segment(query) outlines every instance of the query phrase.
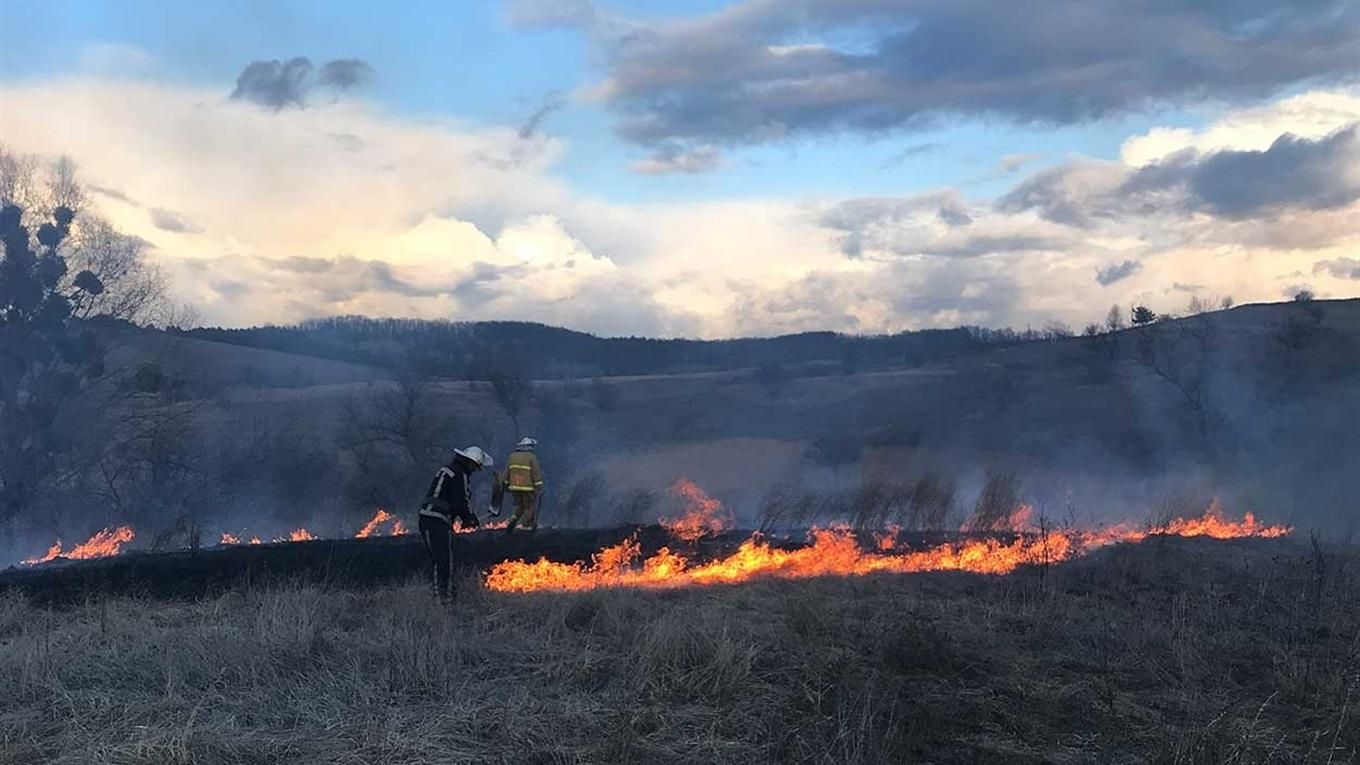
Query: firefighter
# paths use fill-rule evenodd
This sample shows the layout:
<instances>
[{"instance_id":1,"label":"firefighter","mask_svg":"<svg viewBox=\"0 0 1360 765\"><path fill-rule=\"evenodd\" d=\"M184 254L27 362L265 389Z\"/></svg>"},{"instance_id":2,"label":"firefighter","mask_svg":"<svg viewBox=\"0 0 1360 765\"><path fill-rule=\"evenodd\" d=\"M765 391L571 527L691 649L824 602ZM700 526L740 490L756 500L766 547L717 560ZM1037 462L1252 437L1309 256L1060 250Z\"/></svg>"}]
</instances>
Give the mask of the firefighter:
<instances>
[{"instance_id":1,"label":"firefighter","mask_svg":"<svg viewBox=\"0 0 1360 765\"><path fill-rule=\"evenodd\" d=\"M419 530L431 559L431 580L436 595L445 602L451 602L455 592L455 585L452 580L453 558L453 524L456 519L465 528L475 528L480 524L471 506L471 474L485 467L493 466L494 460L476 445L461 449L456 449L452 460L438 471L431 484L419 514Z\"/></svg>"},{"instance_id":2,"label":"firefighter","mask_svg":"<svg viewBox=\"0 0 1360 765\"><path fill-rule=\"evenodd\" d=\"M529 437L524 437L518 443L508 459L505 471L500 478L505 490L513 496L514 511L506 527L506 533L512 533L518 524L530 532L535 531L537 526L537 507L544 485L541 469L534 451L538 441Z\"/></svg>"}]
</instances>

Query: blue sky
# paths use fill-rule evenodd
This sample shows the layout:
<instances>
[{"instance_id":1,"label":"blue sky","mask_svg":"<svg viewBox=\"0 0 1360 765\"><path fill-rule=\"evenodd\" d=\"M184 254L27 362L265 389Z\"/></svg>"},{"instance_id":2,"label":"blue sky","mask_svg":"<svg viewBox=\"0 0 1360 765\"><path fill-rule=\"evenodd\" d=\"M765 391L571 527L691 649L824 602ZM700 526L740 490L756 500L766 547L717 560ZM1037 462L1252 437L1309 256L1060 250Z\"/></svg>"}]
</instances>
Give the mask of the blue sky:
<instances>
[{"instance_id":1,"label":"blue sky","mask_svg":"<svg viewBox=\"0 0 1360 765\"><path fill-rule=\"evenodd\" d=\"M1264 297L1304 284L1336 295L1355 291L1348 269L1352 179L1343 166L1328 178L1258 177L1299 196L1258 200L1248 210L1227 197L1221 167L1294 172L1266 152L1286 131L1307 139L1306 151L1351 153L1349 138L1323 140L1354 121L1358 11L1352 0L1303 0L1285 9L1232 2L1173 2L1154 15L1128 4L1071 6L1035 0L1007 4L772 0L591 3L587 0L440 2L67 2L4 0L0 4L0 86L7 94L4 144L31 153L71 152L100 186L125 190L102 199L100 212L150 243L185 297L230 324L351 311L465 317L475 310L565 323L596 330L715 335L822 328L869 332L960 323L1075 323L1117 301L1179 299L1169 284ZM290 257L351 258L388 268L413 263L413 246L436 263L449 289L384 290L350 273L360 286L299 305L263 288L249 314L220 317L227 295L202 274L213 257L249 253L265 269ZM253 240L243 200L270 196L288 209L319 203L305 181L331 171L351 196L379 193L391 204L389 230L359 251L300 225ZM306 99L282 107L236 87L252 62L283 62L302 55L311 62ZM646 286L638 301L602 302L576 287L583 253L621 284ZM554 298L527 307L496 280L531 261L552 281ZM320 96L320 67L336 59L358 62L371 75L361 86ZM1292 229L1314 231L1303 256L1272 249L1287 216L1306 214ZM272 135L344 136L350 144L283 152ZM1140 163L1173 163L1154 195L1137 184ZM1065 303L1037 285L1034 270L1075 282ZM45 130L42 104L56 104L47 120L82 120L90 133ZM152 208L198 221L170 233L154 226ZM194 148L238 156L225 170L200 167ZM138 165L106 155L105 141L134 141ZM455 296L486 293L482 279L504 298L474 304ZM550 103L533 137L515 133ZM1214 281L1228 259L1247 276ZM411 159L412 146L438 147L443 156ZM130 196L128 177L161 179ZM184 175L185 192L151 200L173 186ZM261 271L262 285L287 275ZM241 164L269 169L243 177Z\"/></svg>"},{"instance_id":2,"label":"blue sky","mask_svg":"<svg viewBox=\"0 0 1360 765\"><path fill-rule=\"evenodd\" d=\"M247 61L304 55L316 60L340 57L364 59L376 74L363 96L396 112L418 116L450 117L491 124L518 125L555 94L569 93L602 74L587 39L571 30L516 28L505 7L493 2L403 2L396 11L353 0L310 2L169 3L151 0L112 3L4 0L5 27L36 32L8 35L0 52L0 76L13 80L69 73L87 50L106 44L133 45L151 55L150 76L200 85L227 87ZM795 198L827 194L895 195L961 183L980 194L1000 192L1010 179L994 170L1002 156L1037 153L1036 164L1057 162L1070 153L1113 158L1124 138L1159 124L1197 125L1212 114L1178 113L1134 114L1103 122L1067 127L1015 125L995 120L946 119L929 128L881 135L820 137L740 150L714 174L641 177L628 169L646 151L619 141L604 107L576 102L550 114L544 127L572 144L558 171L571 182L609 199L651 201L766 196ZM640 2L626 7L638 17L674 17L722 7L722 2Z\"/></svg>"}]
</instances>

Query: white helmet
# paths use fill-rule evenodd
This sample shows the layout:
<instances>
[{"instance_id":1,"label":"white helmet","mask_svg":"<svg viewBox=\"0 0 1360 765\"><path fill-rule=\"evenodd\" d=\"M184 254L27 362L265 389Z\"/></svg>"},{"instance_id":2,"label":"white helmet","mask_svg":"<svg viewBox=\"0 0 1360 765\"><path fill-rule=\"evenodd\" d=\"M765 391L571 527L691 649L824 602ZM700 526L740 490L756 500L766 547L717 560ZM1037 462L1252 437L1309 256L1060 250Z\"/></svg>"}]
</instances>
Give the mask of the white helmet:
<instances>
[{"instance_id":1,"label":"white helmet","mask_svg":"<svg viewBox=\"0 0 1360 765\"><path fill-rule=\"evenodd\" d=\"M481 467L485 468L494 466L494 460L490 455L485 453L480 447L474 445L461 449L455 449L454 454L465 458Z\"/></svg>"},{"instance_id":2,"label":"white helmet","mask_svg":"<svg viewBox=\"0 0 1360 765\"><path fill-rule=\"evenodd\" d=\"M516 448L522 450L533 450L537 445L537 440L531 437L524 437L517 443Z\"/></svg>"}]
</instances>

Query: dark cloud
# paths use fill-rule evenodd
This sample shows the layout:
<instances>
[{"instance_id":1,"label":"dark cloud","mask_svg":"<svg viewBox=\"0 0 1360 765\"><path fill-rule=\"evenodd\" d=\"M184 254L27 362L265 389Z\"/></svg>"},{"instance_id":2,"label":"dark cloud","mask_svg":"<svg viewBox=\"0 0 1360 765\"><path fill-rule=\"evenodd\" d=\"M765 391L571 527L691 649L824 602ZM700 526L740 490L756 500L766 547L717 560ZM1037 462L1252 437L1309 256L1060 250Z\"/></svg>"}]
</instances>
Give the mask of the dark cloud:
<instances>
[{"instance_id":1,"label":"dark cloud","mask_svg":"<svg viewBox=\"0 0 1360 765\"><path fill-rule=\"evenodd\" d=\"M794 135L850 131L869 133L915 127L949 116L996 116L1024 123L1072 124L1153 105L1198 101L1207 93L1226 100L1257 98L1302 81L1353 79L1360 7L1350 0L1304 0L1286 5L1258 0L1165 0L1068 3L1034 0L997 3L987 0L872 0L832 3L822 0L748 0L706 15L674 21L618 24L604 44L609 75L601 92L619 109L621 135L647 145L677 141L696 145L764 142ZM517 4L519 17L530 20L569 18L579 23L586 13L547 13L556 4L540 1Z\"/></svg>"},{"instance_id":2,"label":"dark cloud","mask_svg":"<svg viewBox=\"0 0 1360 765\"><path fill-rule=\"evenodd\" d=\"M966 206L956 193L947 191L908 197L855 198L842 201L823 211L817 218L818 225L838 233L841 252L849 257L860 257L867 250L890 250L905 254L894 244L900 229L913 219L931 215L955 229L971 225L973 218Z\"/></svg>"},{"instance_id":3,"label":"dark cloud","mask_svg":"<svg viewBox=\"0 0 1360 765\"><path fill-rule=\"evenodd\" d=\"M317 71L307 57L296 57L286 61L276 60L255 61L248 64L238 77L230 98L247 101L275 110L291 107L306 107L310 95L319 88L335 92L348 90L363 84L371 78L372 70L367 63L357 59L338 59L327 62Z\"/></svg>"},{"instance_id":4,"label":"dark cloud","mask_svg":"<svg viewBox=\"0 0 1360 765\"><path fill-rule=\"evenodd\" d=\"M317 85L342 91L352 89L367 84L372 78L374 69L366 62L359 59L337 59L328 62L321 67L317 75Z\"/></svg>"},{"instance_id":5,"label":"dark cloud","mask_svg":"<svg viewBox=\"0 0 1360 765\"><path fill-rule=\"evenodd\" d=\"M539 133L543 123L550 115L564 107L567 101L563 94L557 91L552 91L546 95L539 106L518 129L517 134L520 139L525 140L532 138Z\"/></svg>"},{"instance_id":6,"label":"dark cloud","mask_svg":"<svg viewBox=\"0 0 1360 765\"><path fill-rule=\"evenodd\" d=\"M471 275L452 286L450 290L451 294L458 299L461 306L474 309L479 308L501 296L504 291L503 279L521 277L525 271L524 267L519 265L501 266L483 262L477 262L473 266Z\"/></svg>"},{"instance_id":7,"label":"dark cloud","mask_svg":"<svg viewBox=\"0 0 1360 765\"><path fill-rule=\"evenodd\" d=\"M92 184L85 186L90 192L125 203L134 207L140 207L139 203L129 197L123 192L117 189Z\"/></svg>"},{"instance_id":8,"label":"dark cloud","mask_svg":"<svg viewBox=\"0 0 1360 765\"><path fill-rule=\"evenodd\" d=\"M679 174L695 174L709 172L718 168L722 160L720 152L708 145L685 150L677 145L669 145L658 150L646 159L636 162L631 166L634 172L647 175Z\"/></svg>"},{"instance_id":9,"label":"dark cloud","mask_svg":"<svg viewBox=\"0 0 1360 765\"><path fill-rule=\"evenodd\" d=\"M1188 283L1176 282L1172 284L1171 289L1180 292L1194 293L1202 291L1205 289L1205 285L1194 283Z\"/></svg>"},{"instance_id":10,"label":"dark cloud","mask_svg":"<svg viewBox=\"0 0 1360 765\"><path fill-rule=\"evenodd\" d=\"M1341 257L1333 259L1317 262L1312 270L1315 275L1324 273L1336 278L1354 280L1360 280L1360 259Z\"/></svg>"},{"instance_id":11,"label":"dark cloud","mask_svg":"<svg viewBox=\"0 0 1360 765\"><path fill-rule=\"evenodd\" d=\"M1142 264L1132 260L1126 260L1120 263L1109 265L1098 270L1096 276L1096 282L1103 286L1108 286L1131 276L1141 269Z\"/></svg>"},{"instance_id":12,"label":"dark cloud","mask_svg":"<svg viewBox=\"0 0 1360 765\"><path fill-rule=\"evenodd\" d=\"M1242 218L1266 211L1294 208L1321 210L1339 208L1360 199L1360 173L1355 169L1360 160L1360 124L1353 124L1325 138L1315 141L1284 134L1264 151L1225 151L1210 155L1189 171L1184 181L1199 206L1212 213L1226 218Z\"/></svg>"},{"instance_id":13,"label":"dark cloud","mask_svg":"<svg viewBox=\"0 0 1360 765\"><path fill-rule=\"evenodd\" d=\"M881 166L885 168L900 166L910 158L934 152L942 148L942 144L935 142L925 142L907 146L882 162Z\"/></svg>"},{"instance_id":14,"label":"dark cloud","mask_svg":"<svg viewBox=\"0 0 1360 765\"><path fill-rule=\"evenodd\" d=\"M201 233L202 229L197 226L180 214L161 208L152 208L150 212L152 223L161 230L173 233Z\"/></svg>"},{"instance_id":15,"label":"dark cloud","mask_svg":"<svg viewBox=\"0 0 1360 765\"><path fill-rule=\"evenodd\" d=\"M1203 155L1189 148L1143 168L1131 169L1119 163L1087 161L1070 163L1035 174L1001 197L995 206L1003 212L1037 211L1049 221L1088 228L1098 220L1162 214L1180 215L1204 213L1227 219L1243 219L1291 210L1324 211L1344 207L1360 199L1360 173L1354 169L1360 160L1360 124L1353 124L1322 138L1312 140L1285 134L1263 151L1226 150Z\"/></svg>"}]
</instances>

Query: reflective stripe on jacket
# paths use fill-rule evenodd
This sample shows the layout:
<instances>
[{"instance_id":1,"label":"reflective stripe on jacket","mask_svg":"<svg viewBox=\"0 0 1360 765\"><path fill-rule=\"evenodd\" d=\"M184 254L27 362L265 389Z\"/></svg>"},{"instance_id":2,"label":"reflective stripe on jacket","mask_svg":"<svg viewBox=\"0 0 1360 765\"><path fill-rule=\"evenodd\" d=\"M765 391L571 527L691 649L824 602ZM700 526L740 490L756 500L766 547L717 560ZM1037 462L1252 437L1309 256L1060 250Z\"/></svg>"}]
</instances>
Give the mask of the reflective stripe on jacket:
<instances>
[{"instance_id":1,"label":"reflective stripe on jacket","mask_svg":"<svg viewBox=\"0 0 1360 765\"><path fill-rule=\"evenodd\" d=\"M538 460L532 451L523 450L513 452L508 459L503 481L507 489L512 492L529 492L538 491L543 488L544 482Z\"/></svg>"}]
</instances>

